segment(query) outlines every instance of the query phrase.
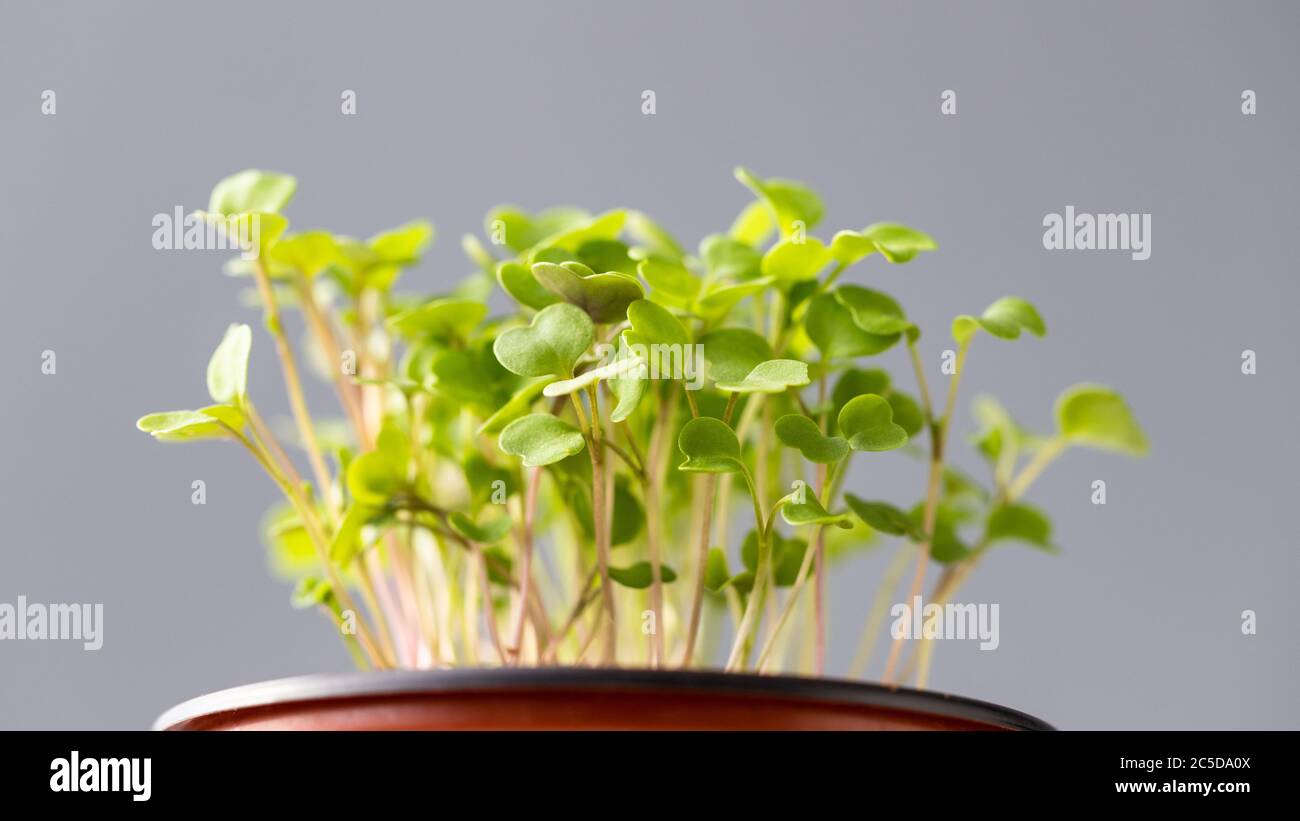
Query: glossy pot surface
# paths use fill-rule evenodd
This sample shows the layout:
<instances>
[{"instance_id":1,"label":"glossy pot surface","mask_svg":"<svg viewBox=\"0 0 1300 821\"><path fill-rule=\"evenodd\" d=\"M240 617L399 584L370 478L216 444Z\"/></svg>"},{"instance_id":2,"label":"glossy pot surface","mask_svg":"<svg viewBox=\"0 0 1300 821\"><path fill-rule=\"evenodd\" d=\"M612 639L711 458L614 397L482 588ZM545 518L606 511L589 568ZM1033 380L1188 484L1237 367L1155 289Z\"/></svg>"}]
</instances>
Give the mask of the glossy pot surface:
<instances>
[{"instance_id":1,"label":"glossy pot surface","mask_svg":"<svg viewBox=\"0 0 1300 821\"><path fill-rule=\"evenodd\" d=\"M479 669L311 675L232 688L182 703L159 717L154 729L179 730L954 730L1052 730L1050 725L1029 715L988 703L949 695L850 681L696 671L571 668Z\"/></svg>"}]
</instances>

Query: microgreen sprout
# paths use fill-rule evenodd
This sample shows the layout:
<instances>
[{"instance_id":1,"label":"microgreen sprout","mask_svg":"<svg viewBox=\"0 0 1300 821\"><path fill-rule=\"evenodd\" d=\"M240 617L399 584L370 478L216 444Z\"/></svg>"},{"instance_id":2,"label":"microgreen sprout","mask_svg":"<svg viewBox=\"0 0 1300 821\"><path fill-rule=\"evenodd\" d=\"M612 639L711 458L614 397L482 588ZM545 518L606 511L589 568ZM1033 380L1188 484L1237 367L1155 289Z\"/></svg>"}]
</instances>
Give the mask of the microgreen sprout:
<instances>
[{"instance_id":1,"label":"microgreen sprout","mask_svg":"<svg viewBox=\"0 0 1300 821\"><path fill-rule=\"evenodd\" d=\"M278 362L301 455L295 457L249 396L250 325L230 325L207 366L208 405L144 416L137 427L163 442L223 440L243 447L284 496L267 514L264 533L274 571L296 581L292 603L326 614L362 668L598 664L824 672L828 574L837 558L889 539L898 549L876 592L853 673L865 670L888 603L903 586L914 597L936 575L930 602L947 603L995 546L1010 542L1056 552L1051 523L1024 498L1042 471L1073 446L1143 455L1147 440L1119 393L1086 383L1061 393L1052 435L1031 434L991 397L976 398L974 447L989 462L989 481L980 483L947 464L958 394L969 353L984 342L1044 336L1047 324L1029 301L1007 296L950 324L955 363L943 380L921 361L918 329L895 299L877 288L888 271L938 247L928 234L893 222L813 237L825 209L811 188L738 169L736 176L753 195L726 232L705 236L694 254L641 211L495 208L486 218L486 238L462 239L475 272L444 293L414 297L397 289L433 239L432 225L418 220L363 240L319 230L290 234L284 211L298 187L287 175L247 170L217 183L205 216L222 224L257 225L255 253L226 267L249 281ZM898 503L853 493L850 470L878 472L892 449L927 459L929 479ZM883 680L926 684L933 644L892 642ZM308 368L332 383L341 420L311 414L302 379ZM307 347L295 347L285 326L288 312L299 314ZM507 315L488 311L497 286L515 306ZM898 358L915 394L880 364Z\"/></svg>"}]
</instances>

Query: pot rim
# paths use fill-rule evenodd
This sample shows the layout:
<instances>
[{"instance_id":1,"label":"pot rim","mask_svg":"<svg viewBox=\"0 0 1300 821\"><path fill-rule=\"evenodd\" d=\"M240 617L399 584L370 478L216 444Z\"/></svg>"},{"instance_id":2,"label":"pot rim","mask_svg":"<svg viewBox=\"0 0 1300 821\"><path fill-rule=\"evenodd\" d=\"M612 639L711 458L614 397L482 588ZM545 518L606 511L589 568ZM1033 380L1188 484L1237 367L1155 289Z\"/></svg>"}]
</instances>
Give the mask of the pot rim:
<instances>
[{"instance_id":1,"label":"pot rim","mask_svg":"<svg viewBox=\"0 0 1300 821\"><path fill-rule=\"evenodd\" d=\"M714 670L659 670L643 668L547 668L469 668L438 670L401 670L316 674L277 679L225 689L185 701L164 712L153 724L153 730L163 730L206 716L245 709L326 699L352 699L432 693L573 689L701 691L783 697L798 700L841 703L916 712L983 723L996 728L1020 730L1055 730L1052 725L1031 715L996 704L950 694L841 679L731 673Z\"/></svg>"}]
</instances>

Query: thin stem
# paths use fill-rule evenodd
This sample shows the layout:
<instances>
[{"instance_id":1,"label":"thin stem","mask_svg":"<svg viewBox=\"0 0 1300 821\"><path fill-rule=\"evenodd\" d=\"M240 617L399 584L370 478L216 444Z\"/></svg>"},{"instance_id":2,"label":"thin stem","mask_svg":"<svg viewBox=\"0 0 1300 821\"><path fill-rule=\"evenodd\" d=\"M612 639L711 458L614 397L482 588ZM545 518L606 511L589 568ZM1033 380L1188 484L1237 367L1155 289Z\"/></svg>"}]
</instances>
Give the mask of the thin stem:
<instances>
[{"instance_id":1,"label":"thin stem","mask_svg":"<svg viewBox=\"0 0 1300 821\"><path fill-rule=\"evenodd\" d=\"M524 536L522 541L518 607L513 630L510 648L516 665L520 663L523 646L523 635L528 613L528 603L531 584L534 530L537 500L542 472L542 468L529 468L524 511Z\"/></svg>"},{"instance_id":2,"label":"thin stem","mask_svg":"<svg viewBox=\"0 0 1300 821\"><path fill-rule=\"evenodd\" d=\"M479 586L482 592L483 615L488 629L490 640L501 664L507 664L507 654L500 637L492 597L486 559L480 545L476 542L470 541L472 558L475 563Z\"/></svg>"},{"instance_id":3,"label":"thin stem","mask_svg":"<svg viewBox=\"0 0 1300 821\"><path fill-rule=\"evenodd\" d=\"M986 541L981 541L972 551L971 555L959 564L946 568L931 594L929 604L935 604L941 609L951 598L968 577L987 550L990 544ZM921 639L914 658L917 673L916 684L917 689L925 689L928 680L934 646L934 642L926 637L923 627ZM933 619L941 616L936 615L926 620L925 624L929 624Z\"/></svg>"},{"instance_id":4,"label":"thin stem","mask_svg":"<svg viewBox=\"0 0 1300 821\"><path fill-rule=\"evenodd\" d=\"M933 416L932 403L927 380L924 371L922 362L914 339L907 335L907 346L918 384L918 390L921 398L922 406L927 423L933 423Z\"/></svg>"},{"instance_id":5,"label":"thin stem","mask_svg":"<svg viewBox=\"0 0 1300 821\"><path fill-rule=\"evenodd\" d=\"M758 553L753 582L742 620L738 626L726 666L726 670L730 671L744 665L745 657L752 641L750 633L754 631L763 606L770 552L768 528L754 481L747 470L743 473L753 506L757 531L759 535Z\"/></svg>"},{"instance_id":6,"label":"thin stem","mask_svg":"<svg viewBox=\"0 0 1300 821\"><path fill-rule=\"evenodd\" d=\"M686 644L681 663L681 667L689 667L692 662L701 620L709 551L709 540L712 524L712 517L717 487L717 474L707 474L703 480L703 508L697 544L697 571L687 632Z\"/></svg>"},{"instance_id":7,"label":"thin stem","mask_svg":"<svg viewBox=\"0 0 1300 821\"><path fill-rule=\"evenodd\" d=\"M627 446L639 469L645 471L646 459L642 454L634 436L627 422L624 421L617 424L617 429L621 430L624 436Z\"/></svg>"},{"instance_id":8,"label":"thin stem","mask_svg":"<svg viewBox=\"0 0 1300 821\"><path fill-rule=\"evenodd\" d=\"M254 261L253 269L257 286L266 314L266 326L272 335L281 364L286 388L294 418L323 499L331 486L330 475L322 456L321 451L304 397L299 373L292 349L284 332L277 302L263 260L259 257Z\"/></svg>"},{"instance_id":9,"label":"thin stem","mask_svg":"<svg viewBox=\"0 0 1300 821\"><path fill-rule=\"evenodd\" d=\"M1022 468L1020 472L1010 485L1007 492L1008 501L1014 501L1023 495L1032 484L1051 463L1058 456L1065 450L1068 444L1065 440L1059 437L1053 437L1035 453L1034 457Z\"/></svg>"},{"instance_id":10,"label":"thin stem","mask_svg":"<svg viewBox=\"0 0 1300 821\"><path fill-rule=\"evenodd\" d=\"M249 422L255 440L275 462L287 480L295 487L303 487L303 481L292 462L250 400L246 400L244 404L244 410Z\"/></svg>"},{"instance_id":11,"label":"thin stem","mask_svg":"<svg viewBox=\"0 0 1300 821\"><path fill-rule=\"evenodd\" d=\"M354 561L356 569L355 573L363 599L375 620L381 647L387 663L391 666L399 666L396 649L384 610L378 599L372 574L374 570L368 561L373 554L358 556Z\"/></svg>"},{"instance_id":12,"label":"thin stem","mask_svg":"<svg viewBox=\"0 0 1300 821\"><path fill-rule=\"evenodd\" d=\"M1068 443L1060 437L1054 437L1045 444L1024 468L1007 490L1006 499L1008 503L1014 502L1022 496L1055 458L1068 447ZM947 568L931 594L931 603L942 606L946 604L972 573L989 548L988 541L981 541L966 559L954 567ZM916 652L916 687L923 690L928 682L934 648L933 641L925 638L923 633L921 643Z\"/></svg>"},{"instance_id":13,"label":"thin stem","mask_svg":"<svg viewBox=\"0 0 1300 821\"><path fill-rule=\"evenodd\" d=\"M814 643L814 672L820 676L825 668L826 626L825 611L826 607L825 578L825 527L817 527L813 550L815 565L813 617L815 638ZM829 510L830 498L826 495L829 488L826 465L818 463L816 471L818 485L817 491L825 509ZM818 406L825 406L827 387L826 372L828 363L823 360L818 382ZM827 432L829 413L823 412L819 420L819 426L823 435ZM847 463L846 457L839 464Z\"/></svg>"},{"instance_id":14,"label":"thin stem","mask_svg":"<svg viewBox=\"0 0 1300 821\"><path fill-rule=\"evenodd\" d=\"M879 630L889 609L889 596L897 587L906 569L911 553L911 543L905 543L900 548L887 567L875 593L869 610L866 624L862 632L859 648L851 664L849 674L850 678L860 678L864 673L869 663L879 636Z\"/></svg>"},{"instance_id":15,"label":"thin stem","mask_svg":"<svg viewBox=\"0 0 1300 821\"><path fill-rule=\"evenodd\" d=\"M633 474L635 478L642 482L647 481L644 469L628 452L619 446L608 437L601 440L604 447L615 454L626 464Z\"/></svg>"},{"instance_id":16,"label":"thin stem","mask_svg":"<svg viewBox=\"0 0 1300 821\"><path fill-rule=\"evenodd\" d=\"M758 671L762 672L765 667L765 662L777 643L777 639L788 619L792 613L808 574L814 564L815 550L806 550L805 554L795 581L787 597L781 613L759 656L755 666ZM819 538L825 529L819 526L817 529Z\"/></svg>"},{"instance_id":17,"label":"thin stem","mask_svg":"<svg viewBox=\"0 0 1300 821\"><path fill-rule=\"evenodd\" d=\"M617 627L615 602L609 574L610 559L605 492L605 466L602 454L598 407L592 404L592 423L588 424L585 415L581 411L581 404L574 399L588 442L588 448L592 469L592 511L594 539L600 576L605 619L604 624L605 646L603 652L603 661L608 664L615 664L617 659Z\"/></svg>"},{"instance_id":18,"label":"thin stem","mask_svg":"<svg viewBox=\"0 0 1300 821\"><path fill-rule=\"evenodd\" d=\"M342 351L333 329L317 303L311 280L300 271L295 280L299 297L308 326L330 362L331 380L357 437L363 448L370 450L373 446L365 422L356 386L345 379L342 370Z\"/></svg>"},{"instance_id":19,"label":"thin stem","mask_svg":"<svg viewBox=\"0 0 1300 821\"><path fill-rule=\"evenodd\" d=\"M335 595L343 609L355 613L357 619L358 639L369 654L371 663L378 668L385 666L369 626L360 610L355 604L329 556L329 546L310 506L301 496L299 488L295 487L276 467L267 453L238 431L227 426L227 430L247 449L289 500L300 518L317 553Z\"/></svg>"},{"instance_id":20,"label":"thin stem","mask_svg":"<svg viewBox=\"0 0 1300 821\"><path fill-rule=\"evenodd\" d=\"M959 383L969 347L967 343L960 345L957 355L955 371L951 378L942 418L931 424L932 456L923 521L925 539L920 546L919 554L909 593L905 601L912 602L920 595L930 554L933 530L935 524L942 481L945 436L950 422ZM903 639L901 635L893 640L883 679L884 684L892 684L894 674L903 646Z\"/></svg>"},{"instance_id":21,"label":"thin stem","mask_svg":"<svg viewBox=\"0 0 1300 821\"><path fill-rule=\"evenodd\" d=\"M684 392L691 412L692 418L698 418L700 414L698 406L691 390L687 388Z\"/></svg>"},{"instance_id":22,"label":"thin stem","mask_svg":"<svg viewBox=\"0 0 1300 821\"><path fill-rule=\"evenodd\" d=\"M576 624L585 610L596 597L598 593L591 591L591 587L599 577L598 571L593 569L588 575L566 620L559 630L551 638L543 655L543 660L547 663L553 662L561 644Z\"/></svg>"},{"instance_id":23,"label":"thin stem","mask_svg":"<svg viewBox=\"0 0 1300 821\"><path fill-rule=\"evenodd\" d=\"M676 383L668 389L663 390L647 450L650 459L648 480L645 484L645 498L647 511L646 526L651 568L650 602L654 628L650 645L653 666L659 667L666 663L664 632L665 628L663 601L662 558L662 524L660 512L666 457L666 449L676 396Z\"/></svg>"}]
</instances>

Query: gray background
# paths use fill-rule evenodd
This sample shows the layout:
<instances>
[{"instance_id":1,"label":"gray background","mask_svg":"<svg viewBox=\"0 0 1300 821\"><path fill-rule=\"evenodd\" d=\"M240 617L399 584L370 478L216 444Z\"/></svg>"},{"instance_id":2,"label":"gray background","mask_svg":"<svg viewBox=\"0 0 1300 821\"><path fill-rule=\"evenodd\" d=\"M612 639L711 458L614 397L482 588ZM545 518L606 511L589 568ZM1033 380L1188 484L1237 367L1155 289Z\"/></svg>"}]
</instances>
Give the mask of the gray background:
<instances>
[{"instance_id":1,"label":"gray background","mask_svg":"<svg viewBox=\"0 0 1300 821\"><path fill-rule=\"evenodd\" d=\"M749 196L731 177L732 165L809 181L826 196L829 232L890 218L930 230L943 248L904 268L868 263L850 277L894 292L925 329L925 360L936 370L948 319L1012 292L1039 303L1051 328L1047 340L975 343L963 388L997 393L1024 422L1045 429L1056 392L1076 380L1106 381L1128 395L1154 443L1148 460L1071 451L1031 495L1056 516L1061 557L1008 547L990 557L963 598L1001 604L1001 649L982 654L971 643L938 648L933 686L1018 707L1066 728L1300 728L1297 682L1295 361L1295 254L1300 6L1284 3L440 3L5 3L0 4L0 360L6 387L0 405L0 600L104 602L107 643L97 654L60 642L0 642L0 728L142 727L172 702L225 686L349 665L325 621L287 608L287 586L267 576L256 524L275 491L234 447L159 447L131 427L143 411L202 404L206 357L230 320L257 321L219 270L224 254L153 251L150 218L175 206L202 207L215 180L247 166L290 171L301 180L291 220L365 235L419 215L436 221L440 242L403 286L432 292L469 270L455 241L498 202L641 207L690 242L726 226ZM1153 254L1045 252L1040 220L1070 203L1082 211L1152 212ZM845 565L834 583L833 671L844 671L884 553ZM907 502L921 493L922 467L888 456L853 478L854 490ZM257 331L252 390L266 409L287 414L268 340ZM958 116L939 116L939 94L957 90ZM339 115L341 90L358 92L358 115ZM1089 504L1094 478L1109 482L1109 504ZM1259 635L1241 635L1240 612L1257 610ZM1242 349L1258 351L1259 374L1240 374ZM58 115L40 115L41 90L57 91ZM1244 88L1259 93L1258 115L1239 113ZM208 505L190 505L192 480L207 481ZM658 114L640 115L640 92L657 91ZM57 352L58 375L40 374L42 350ZM977 466L967 447L956 448L959 465ZM905 375L897 350L884 363Z\"/></svg>"}]
</instances>

